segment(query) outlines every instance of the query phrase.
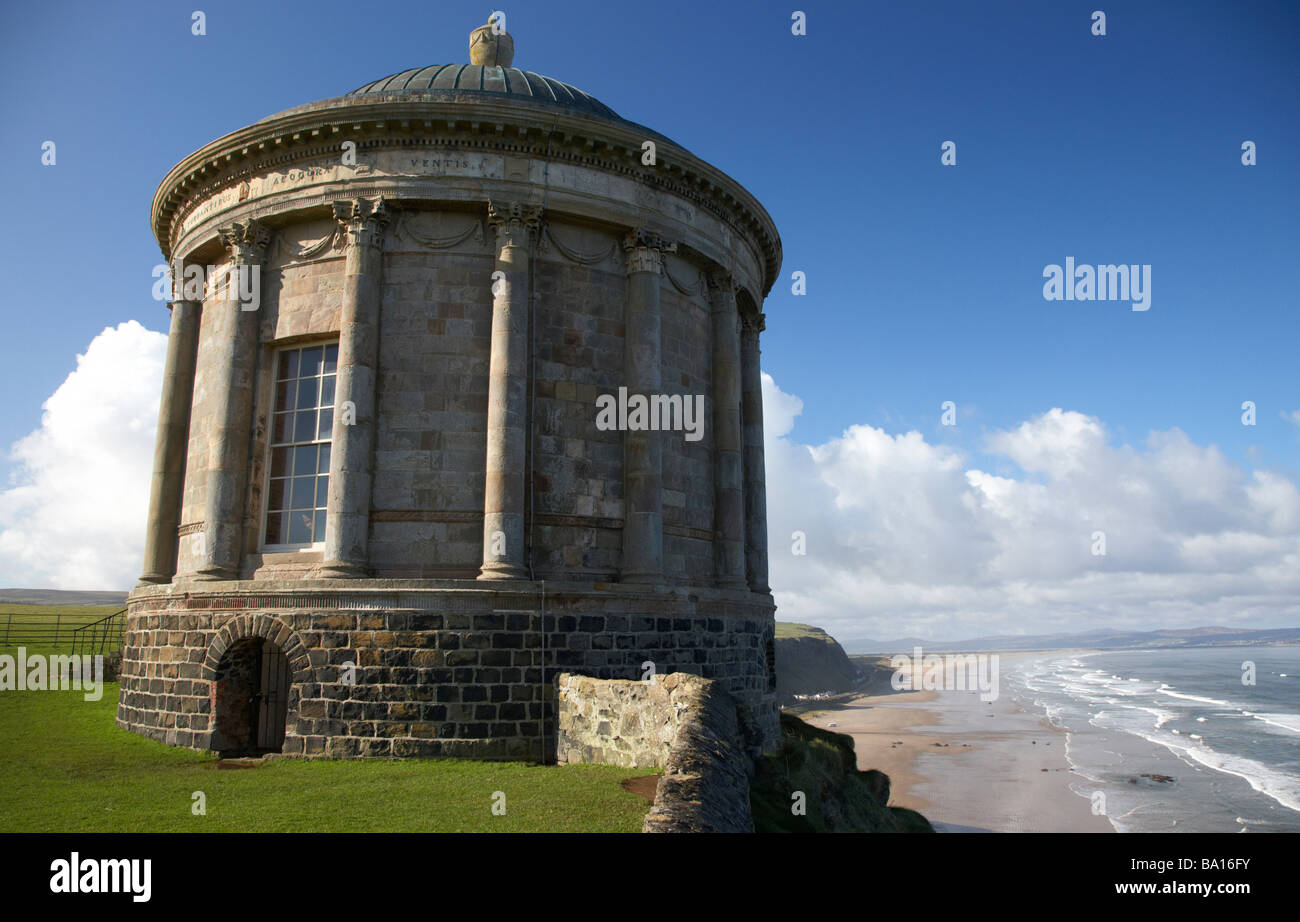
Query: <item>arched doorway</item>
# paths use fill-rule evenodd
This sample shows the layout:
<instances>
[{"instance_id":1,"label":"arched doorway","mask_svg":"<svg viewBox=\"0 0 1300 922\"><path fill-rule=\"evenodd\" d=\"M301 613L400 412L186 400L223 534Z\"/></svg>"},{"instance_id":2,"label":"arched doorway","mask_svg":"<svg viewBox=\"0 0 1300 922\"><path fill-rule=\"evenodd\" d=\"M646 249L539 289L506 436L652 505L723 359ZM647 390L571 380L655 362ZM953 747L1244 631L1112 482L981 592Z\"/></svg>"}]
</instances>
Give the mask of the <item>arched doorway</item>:
<instances>
[{"instance_id":1,"label":"arched doorway","mask_svg":"<svg viewBox=\"0 0 1300 922\"><path fill-rule=\"evenodd\" d=\"M246 637L231 645L220 658L212 684L212 704L213 728L211 748L219 752L233 754L256 754L281 751L286 729L289 684L288 661L282 649L276 643L261 637Z\"/></svg>"}]
</instances>

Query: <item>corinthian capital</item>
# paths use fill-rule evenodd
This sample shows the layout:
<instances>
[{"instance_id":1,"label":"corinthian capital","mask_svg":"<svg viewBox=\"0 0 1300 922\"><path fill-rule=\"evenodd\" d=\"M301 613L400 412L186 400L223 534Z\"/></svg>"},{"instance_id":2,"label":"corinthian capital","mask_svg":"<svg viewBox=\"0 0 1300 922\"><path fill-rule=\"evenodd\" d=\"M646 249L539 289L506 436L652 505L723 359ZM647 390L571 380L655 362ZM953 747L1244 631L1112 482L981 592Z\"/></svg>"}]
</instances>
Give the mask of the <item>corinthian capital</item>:
<instances>
[{"instance_id":1,"label":"corinthian capital","mask_svg":"<svg viewBox=\"0 0 1300 922\"><path fill-rule=\"evenodd\" d=\"M223 244L228 248L233 262L238 265L256 265L261 264L271 232L260 222L250 219L236 222L219 228L218 232Z\"/></svg>"},{"instance_id":2,"label":"corinthian capital","mask_svg":"<svg viewBox=\"0 0 1300 922\"><path fill-rule=\"evenodd\" d=\"M735 278L730 272L720 267L715 267L704 275L708 290L709 298L715 309L726 308L735 309L735 297L737 285Z\"/></svg>"},{"instance_id":3,"label":"corinthian capital","mask_svg":"<svg viewBox=\"0 0 1300 922\"><path fill-rule=\"evenodd\" d=\"M333 211L349 246L378 247L382 244L384 229L390 218L385 199L381 196L375 199L360 198L333 202Z\"/></svg>"},{"instance_id":4,"label":"corinthian capital","mask_svg":"<svg viewBox=\"0 0 1300 922\"><path fill-rule=\"evenodd\" d=\"M676 252L676 244L668 242L661 235L642 228L638 228L626 234L623 241L623 246L626 253L626 267L629 274L637 272L650 272L661 275L662 269L663 253Z\"/></svg>"},{"instance_id":5,"label":"corinthian capital","mask_svg":"<svg viewBox=\"0 0 1300 922\"><path fill-rule=\"evenodd\" d=\"M536 232L540 226L542 210L540 205L492 200L488 204L488 222L496 233L498 247L515 246L526 246L529 242L529 235Z\"/></svg>"},{"instance_id":6,"label":"corinthian capital","mask_svg":"<svg viewBox=\"0 0 1300 922\"><path fill-rule=\"evenodd\" d=\"M757 339L759 334L765 330L765 314L761 313L742 313L741 317L742 329L742 335L749 338Z\"/></svg>"}]
</instances>

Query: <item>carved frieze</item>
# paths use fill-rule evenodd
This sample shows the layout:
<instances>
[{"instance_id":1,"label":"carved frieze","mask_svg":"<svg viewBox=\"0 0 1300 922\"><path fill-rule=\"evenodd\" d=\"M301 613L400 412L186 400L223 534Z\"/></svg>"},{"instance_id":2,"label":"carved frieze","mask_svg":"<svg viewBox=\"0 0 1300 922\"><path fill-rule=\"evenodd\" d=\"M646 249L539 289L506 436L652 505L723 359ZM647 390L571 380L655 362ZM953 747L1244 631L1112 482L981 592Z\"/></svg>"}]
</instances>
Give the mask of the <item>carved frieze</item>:
<instances>
[{"instance_id":1,"label":"carved frieze","mask_svg":"<svg viewBox=\"0 0 1300 922\"><path fill-rule=\"evenodd\" d=\"M665 275L678 292L689 297L695 296L704 292L707 288L707 275L696 270L689 263L685 263L687 270L696 271L696 276L693 282L687 284L682 282L673 271L673 265L678 262L684 262L679 258L674 260L665 259L663 263Z\"/></svg>"},{"instance_id":2,"label":"carved frieze","mask_svg":"<svg viewBox=\"0 0 1300 922\"><path fill-rule=\"evenodd\" d=\"M312 235L305 239L294 239L292 235L283 231L275 235L274 252L274 261L281 266L288 266L311 261L329 255L343 244L343 230L337 226L331 227L321 236L322 231L321 222L313 222L297 230L299 235Z\"/></svg>"},{"instance_id":3,"label":"carved frieze","mask_svg":"<svg viewBox=\"0 0 1300 922\"><path fill-rule=\"evenodd\" d=\"M394 224L394 236L409 240L417 245L427 249L446 249L457 246L472 237L477 244L483 244L485 239L483 223L479 218L472 218L469 223L463 230L448 234L440 232L441 216L406 212L401 212Z\"/></svg>"},{"instance_id":4,"label":"carved frieze","mask_svg":"<svg viewBox=\"0 0 1300 922\"><path fill-rule=\"evenodd\" d=\"M554 227L547 223L539 243L539 252L547 249L546 243L548 239L566 259L579 265L587 266L600 264L608 260L617 265L621 264L620 254L621 248L620 242L616 240L602 249L587 253L580 252L576 247L567 245L556 233Z\"/></svg>"}]
</instances>

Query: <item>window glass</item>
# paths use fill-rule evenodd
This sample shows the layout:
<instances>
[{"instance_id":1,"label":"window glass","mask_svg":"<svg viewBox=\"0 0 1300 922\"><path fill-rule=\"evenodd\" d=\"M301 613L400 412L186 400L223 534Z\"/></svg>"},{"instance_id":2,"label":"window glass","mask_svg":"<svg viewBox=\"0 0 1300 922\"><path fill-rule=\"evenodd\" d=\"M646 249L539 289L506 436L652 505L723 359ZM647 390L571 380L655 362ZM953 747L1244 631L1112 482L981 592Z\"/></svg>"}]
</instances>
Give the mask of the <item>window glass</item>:
<instances>
[{"instance_id":1,"label":"window glass","mask_svg":"<svg viewBox=\"0 0 1300 922\"><path fill-rule=\"evenodd\" d=\"M268 490L266 496L265 545L309 545L323 541L324 535L337 350L337 345L314 345L283 350L278 354L273 398Z\"/></svg>"}]
</instances>

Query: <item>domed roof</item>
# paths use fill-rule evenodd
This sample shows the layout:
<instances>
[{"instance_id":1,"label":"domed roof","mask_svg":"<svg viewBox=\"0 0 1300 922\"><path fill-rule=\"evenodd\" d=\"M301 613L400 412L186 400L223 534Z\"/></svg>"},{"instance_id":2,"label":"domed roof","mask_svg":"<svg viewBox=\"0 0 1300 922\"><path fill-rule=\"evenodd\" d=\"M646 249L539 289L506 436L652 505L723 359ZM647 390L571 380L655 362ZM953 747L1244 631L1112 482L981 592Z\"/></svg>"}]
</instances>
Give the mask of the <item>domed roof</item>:
<instances>
[{"instance_id":1,"label":"domed roof","mask_svg":"<svg viewBox=\"0 0 1300 922\"><path fill-rule=\"evenodd\" d=\"M393 94L450 101L461 100L468 101L486 96L518 99L618 121L624 121L614 110L578 88L542 75L510 66L463 64L444 64L408 69L373 82L347 93L345 97L361 97Z\"/></svg>"},{"instance_id":2,"label":"domed roof","mask_svg":"<svg viewBox=\"0 0 1300 922\"><path fill-rule=\"evenodd\" d=\"M151 217L156 238L168 259L185 235L208 227L202 209L225 209L229 203L217 201L239 181L243 203L249 178L302 161L319 170L322 155L336 156L335 137L363 139L374 149L442 143L442 133L456 133L455 143L486 150L507 150L636 175L627 165L639 161L647 138L669 145L658 152L651 184L686 199L752 237L762 257L763 295L773 286L781 263L781 243L772 219L747 189L660 132L624 118L602 102L570 84L514 66L514 38L493 21L470 32L469 64L445 64L406 69L345 93L278 112L207 144L172 168L155 194ZM502 133L513 123L519 134L503 144L489 129ZM407 177L394 172L385 181L404 182ZM551 134L560 133L554 150ZM346 183L337 177L325 183Z\"/></svg>"}]
</instances>

